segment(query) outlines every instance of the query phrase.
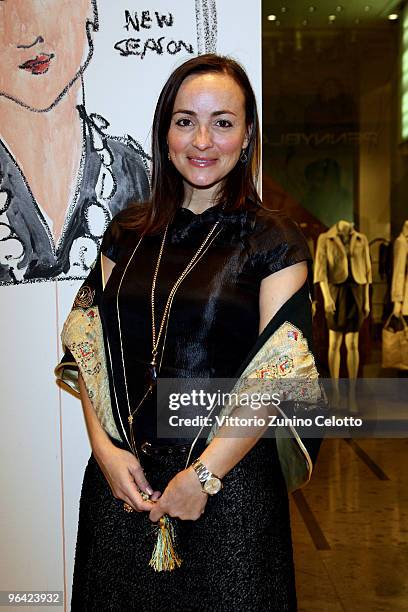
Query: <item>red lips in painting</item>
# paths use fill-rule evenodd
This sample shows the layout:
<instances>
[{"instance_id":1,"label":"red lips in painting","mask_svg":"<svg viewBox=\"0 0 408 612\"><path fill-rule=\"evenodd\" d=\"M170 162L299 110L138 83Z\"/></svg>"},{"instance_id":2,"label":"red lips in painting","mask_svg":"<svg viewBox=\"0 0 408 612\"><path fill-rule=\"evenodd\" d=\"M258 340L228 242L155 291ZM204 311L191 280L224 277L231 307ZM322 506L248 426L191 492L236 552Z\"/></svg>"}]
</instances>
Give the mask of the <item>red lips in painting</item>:
<instances>
[{"instance_id":1,"label":"red lips in painting","mask_svg":"<svg viewBox=\"0 0 408 612\"><path fill-rule=\"evenodd\" d=\"M39 54L35 58L28 60L18 67L27 71L37 75L46 73L50 67L50 63L55 54Z\"/></svg>"}]
</instances>

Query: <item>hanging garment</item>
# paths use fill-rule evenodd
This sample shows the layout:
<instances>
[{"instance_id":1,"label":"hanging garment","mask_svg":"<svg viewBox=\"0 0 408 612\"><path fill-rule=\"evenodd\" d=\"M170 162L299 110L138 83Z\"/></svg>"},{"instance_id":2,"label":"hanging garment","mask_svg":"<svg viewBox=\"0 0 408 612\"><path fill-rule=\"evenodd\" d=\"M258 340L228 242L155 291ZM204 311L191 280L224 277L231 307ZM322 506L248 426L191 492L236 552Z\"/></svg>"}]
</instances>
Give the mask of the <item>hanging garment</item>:
<instances>
[{"instance_id":1,"label":"hanging garment","mask_svg":"<svg viewBox=\"0 0 408 612\"><path fill-rule=\"evenodd\" d=\"M402 302L402 313L404 316L408 316L408 235L408 221L406 221L403 226L401 233L394 242L393 267L393 271L391 291L391 302Z\"/></svg>"},{"instance_id":2,"label":"hanging garment","mask_svg":"<svg viewBox=\"0 0 408 612\"><path fill-rule=\"evenodd\" d=\"M326 281L330 284L337 284L345 282L351 273L355 283L364 285L372 283L372 275L368 241L366 236L353 228L350 239L350 261L348 261L347 253L337 228L337 223L327 231L321 234L318 239L316 253L314 276L314 283Z\"/></svg>"}]
</instances>

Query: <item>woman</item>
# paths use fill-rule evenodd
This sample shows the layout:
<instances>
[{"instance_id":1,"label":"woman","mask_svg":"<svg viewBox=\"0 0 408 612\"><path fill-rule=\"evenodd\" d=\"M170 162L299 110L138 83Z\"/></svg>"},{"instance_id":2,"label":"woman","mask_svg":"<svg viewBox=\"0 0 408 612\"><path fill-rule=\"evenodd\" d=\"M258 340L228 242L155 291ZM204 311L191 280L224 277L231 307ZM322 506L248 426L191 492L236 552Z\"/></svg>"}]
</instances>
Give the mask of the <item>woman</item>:
<instances>
[{"instance_id":1,"label":"woman","mask_svg":"<svg viewBox=\"0 0 408 612\"><path fill-rule=\"evenodd\" d=\"M145 155L140 145L130 137L116 138L107 133L108 121L96 114L87 115L84 105L84 88L83 75L93 55L93 34L99 27L96 0L79 0L75 3L62 0L13 0L13 2L0 2L1 58L3 68L0 73L0 285L47 280L57 277L61 279L82 279L86 277L97 254L103 234L113 216L127 204L129 199L144 200L149 196L149 185Z\"/></svg>"},{"instance_id":2,"label":"woman","mask_svg":"<svg viewBox=\"0 0 408 612\"><path fill-rule=\"evenodd\" d=\"M57 372L67 381L79 364L79 386L93 453L86 469L82 492L72 600L72 610L222 610L296 610L296 599L287 495L280 442L272 438L261 438L261 431L227 438L212 428L206 440L200 437L192 450L192 440L161 438L156 416L155 378L230 378L241 372L257 379L289 374L299 360L311 379L316 373L310 349L310 301L306 282L310 257L305 240L293 222L281 214L263 209L256 190L259 152L259 128L254 94L245 71L233 60L208 54L188 61L174 71L162 90L156 109L153 128L152 199L143 207L131 207L115 217L104 237L101 256L81 290L65 326L64 341L69 350ZM174 571L155 572L163 558L150 560L157 532L154 523L168 516L177 529ZM100 314L110 383L111 409L97 415L94 408L107 393L98 378L104 358L95 354L89 331Z\"/></svg>"}]
</instances>

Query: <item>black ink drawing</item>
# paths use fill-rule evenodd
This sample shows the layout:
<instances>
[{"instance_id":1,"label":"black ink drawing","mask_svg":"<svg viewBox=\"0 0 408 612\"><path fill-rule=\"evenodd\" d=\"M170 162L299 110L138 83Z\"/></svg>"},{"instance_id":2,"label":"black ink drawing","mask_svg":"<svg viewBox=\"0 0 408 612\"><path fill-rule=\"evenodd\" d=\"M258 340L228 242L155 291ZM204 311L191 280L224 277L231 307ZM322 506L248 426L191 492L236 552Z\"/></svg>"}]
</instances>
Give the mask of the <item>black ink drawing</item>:
<instances>
[{"instance_id":1,"label":"black ink drawing","mask_svg":"<svg viewBox=\"0 0 408 612\"><path fill-rule=\"evenodd\" d=\"M139 13L136 11L125 10L125 27L128 31L132 29L138 32L144 29L151 29L155 23L159 28L172 27L174 23L174 17L172 13L165 14L161 14L157 11L144 10Z\"/></svg>"},{"instance_id":2,"label":"black ink drawing","mask_svg":"<svg viewBox=\"0 0 408 612\"><path fill-rule=\"evenodd\" d=\"M192 43L181 40L177 40L164 36L143 38L127 37L115 43L114 48L121 56L125 57L133 55L143 60L148 53L176 55L180 53L197 54L216 52L217 48L217 16L215 0L195 0L195 9L197 33L197 51L193 47ZM129 32L134 31L139 33L157 28L159 32L175 26L175 18L173 13L169 12L165 14L150 10L133 11L125 10L124 17L125 21L124 28Z\"/></svg>"},{"instance_id":3,"label":"black ink drawing","mask_svg":"<svg viewBox=\"0 0 408 612\"><path fill-rule=\"evenodd\" d=\"M216 0L195 0L195 5L197 29L197 50L199 55L207 53L216 53L217 49L217 37L218 33L217 24L217 19Z\"/></svg>"},{"instance_id":4,"label":"black ink drawing","mask_svg":"<svg viewBox=\"0 0 408 612\"><path fill-rule=\"evenodd\" d=\"M22 0L0 3L0 26L2 30L0 86L0 285L67 279L78 280L85 278L97 254L102 236L111 218L131 201L141 201L149 196L148 166L150 158L131 136L117 137L108 134L109 122L99 115L86 112L83 75L93 55L93 35L99 29L97 1L93 0L27 2ZM217 27L215 0L195 0L198 53L216 51ZM149 10L136 13L129 10L128 25L136 31L148 31L153 26L163 33L174 25L174 13L162 14ZM164 53L194 52L186 42L175 40L165 44L158 38Z\"/></svg>"},{"instance_id":5,"label":"black ink drawing","mask_svg":"<svg viewBox=\"0 0 408 612\"><path fill-rule=\"evenodd\" d=\"M148 157L138 143L129 136L113 137L106 132L110 124L97 114L88 115L85 109L83 74L93 55L93 35L99 28L96 0L79 0L74 3L58 0L39 2L14 1L0 4L0 22L2 29L1 59L5 68L0 75L0 284L84 278L96 257L102 236L111 218L131 200L143 200L149 196Z\"/></svg>"},{"instance_id":6,"label":"black ink drawing","mask_svg":"<svg viewBox=\"0 0 408 612\"><path fill-rule=\"evenodd\" d=\"M171 55L175 55L183 51L194 55L194 49L192 45L181 40L174 40L166 41L164 36L156 39L150 38L143 41L139 38L136 39L130 38L119 41L114 45L114 49L120 52L121 57L122 56L136 55L143 59L148 51L154 52L158 55L163 55L164 52Z\"/></svg>"}]
</instances>

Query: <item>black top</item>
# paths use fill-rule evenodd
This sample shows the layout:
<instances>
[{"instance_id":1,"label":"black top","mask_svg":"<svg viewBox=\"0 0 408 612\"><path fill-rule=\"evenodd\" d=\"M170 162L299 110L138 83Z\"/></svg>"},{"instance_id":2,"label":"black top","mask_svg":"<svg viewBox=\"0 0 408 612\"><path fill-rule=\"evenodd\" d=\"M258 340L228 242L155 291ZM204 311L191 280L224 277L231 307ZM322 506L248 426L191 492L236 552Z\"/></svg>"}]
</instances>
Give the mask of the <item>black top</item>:
<instances>
[{"instance_id":1,"label":"black top","mask_svg":"<svg viewBox=\"0 0 408 612\"><path fill-rule=\"evenodd\" d=\"M303 260L312 260L305 238L296 224L279 211L270 211L249 202L246 209L234 212L225 212L220 204L198 214L183 208L178 210L168 231L157 279L155 296L156 328L158 333L166 301L172 287L215 223L219 221L220 232L204 255L178 288L171 309L161 367L159 376L169 378L228 378L233 376L255 343L259 332L259 290L262 279L281 269ZM163 235L144 237L129 264L129 258L139 238L134 231L120 229L117 215L105 233L101 251L116 263L101 299L100 309L105 335L109 339L113 368L115 372L115 390L122 419L126 422L128 411L117 315L116 296L126 265L127 270L123 278L119 295L119 309L122 333L122 343L130 404L133 411L144 392L146 375L151 359L152 344L151 293L152 280ZM134 429L137 438L153 440L157 443L170 444L169 440L158 440L156 434L155 396L143 403L136 415ZM160 361L163 346L161 342L158 356Z\"/></svg>"}]
</instances>

